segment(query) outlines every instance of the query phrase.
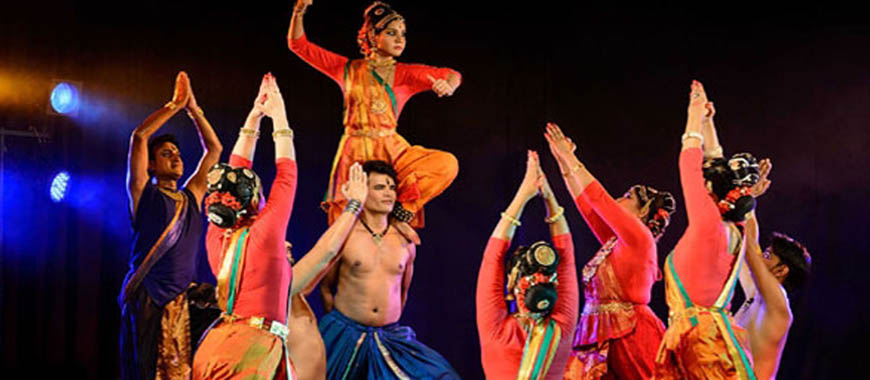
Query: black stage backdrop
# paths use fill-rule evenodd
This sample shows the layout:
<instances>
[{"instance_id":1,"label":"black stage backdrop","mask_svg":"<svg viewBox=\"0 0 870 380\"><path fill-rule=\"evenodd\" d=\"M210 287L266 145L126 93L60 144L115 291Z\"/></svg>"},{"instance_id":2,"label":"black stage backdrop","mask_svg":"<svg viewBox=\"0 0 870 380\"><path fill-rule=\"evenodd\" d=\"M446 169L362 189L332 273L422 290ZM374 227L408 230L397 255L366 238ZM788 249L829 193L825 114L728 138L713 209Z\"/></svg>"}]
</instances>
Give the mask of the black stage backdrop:
<instances>
[{"instance_id":1,"label":"black stage backdrop","mask_svg":"<svg viewBox=\"0 0 870 380\"><path fill-rule=\"evenodd\" d=\"M461 164L456 183L429 205L411 295L401 321L416 328L419 339L442 353L466 379L483 379L475 321L474 290L480 260L487 238L522 177L526 149L537 149L573 230L579 268L599 247L573 206L541 134L544 123L555 120L579 144L579 155L613 195L638 182L674 192L680 208L659 247L659 261L671 250L686 224L678 180L677 161L690 80L700 79L717 105L720 137L727 152L748 151L774 160L773 189L758 203L763 232L783 231L806 243L814 257L814 277L805 292L792 301L795 319L778 377L784 379L857 378L863 351L849 348L870 338L864 325L869 313L862 295L868 288L866 248L870 157L865 150L870 140L870 27L851 9L724 7L711 4L693 7L561 6L539 1L513 5L494 2L492 8L464 3L403 1L393 4L408 20L408 46L401 60L455 68L463 74L463 85L452 98L440 99L428 92L411 99L400 118L399 131L412 143L454 152ZM0 17L0 127L6 130L38 132L39 138L6 135L3 148L0 355L6 375L117 378L119 308L115 300L126 268L130 238L124 179L129 133L143 118L170 99L175 72L187 70L199 102L219 134L227 158L264 72L276 74L295 130L300 179L296 203L287 235L298 259L327 227L319 206L341 130L342 99L337 85L288 51L285 40L292 1L265 3L183 2L20 4ZM310 40L346 56L358 57L355 37L366 2L316 1L304 18ZM75 118L46 114L50 83L58 78L80 83L84 102ZM200 155L194 128L185 116L176 116L160 131L179 134L188 174ZM542 204L531 202L514 243L527 243L547 237ZM48 188L52 175L63 168L73 177L66 201L49 201ZM274 173L272 141L262 138L254 166L268 184ZM653 310L666 317L662 282L653 287ZM319 315L322 311L318 297L310 297Z\"/></svg>"}]
</instances>

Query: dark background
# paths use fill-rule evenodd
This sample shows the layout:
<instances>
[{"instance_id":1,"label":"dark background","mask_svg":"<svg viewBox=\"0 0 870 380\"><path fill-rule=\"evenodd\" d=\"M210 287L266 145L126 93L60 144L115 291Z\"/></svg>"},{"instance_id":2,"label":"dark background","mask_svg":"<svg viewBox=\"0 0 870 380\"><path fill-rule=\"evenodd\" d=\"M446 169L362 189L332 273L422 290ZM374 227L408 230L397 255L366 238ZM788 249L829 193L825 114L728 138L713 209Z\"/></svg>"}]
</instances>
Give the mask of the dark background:
<instances>
[{"instance_id":1,"label":"dark background","mask_svg":"<svg viewBox=\"0 0 870 380\"><path fill-rule=\"evenodd\" d=\"M761 8L714 3L636 7L610 3L591 6L553 5L549 2L495 3L492 7L456 2L395 1L392 5L408 19L408 47L400 60L454 68L463 74L463 85L451 99L422 93L409 102L399 121L399 132L412 143L454 152L461 164L455 184L429 205L411 293L402 321L416 328L419 339L439 351L468 379L483 378L474 315L474 290L481 255L488 236L522 177L526 149L537 149L572 228L580 267L599 246L572 205L541 133L546 121L555 121L579 144L578 155L614 196L638 182L674 192L680 208L659 246L661 262L686 227L678 181L677 160L690 80L701 79L718 108L717 123L726 152L748 151L774 161L772 190L758 202L763 232L783 231L806 243L813 255L814 277L805 291L792 300L795 318L780 370L780 379L857 378L864 350L852 348L867 341L867 239L870 132L870 29L858 10L825 6ZM292 2L235 2L231 5L201 2L108 2L26 3L5 7L0 18L0 128L38 132L43 138L5 137L0 242L0 362L7 375L117 378L119 310L115 300L126 268L131 233L126 209L125 176L128 135L139 122L170 99L175 73L183 69L189 73L196 97L220 136L226 160L265 71L277 75L296 137L300 182L288 235L298 259L327 227L319 207L340 133L342 100L338 86L287 50L285 38ZM305 17L310 40L349 57L358 57L355 37L367 2L317 1ZM76 117L46 114L48 95L56 78L80 82L84 101ZM192 171L201 153L191 121L177 115L161 131L179 134L187 173ZM532 202L514 242L525 243L547 238L542 204ZM65 168L73 177L66 201L54 204L47 195L52 175ZM254 167L267 184L274 175L272 141L262 138ZM662 282L653 287L653 310L666 317ZM311 296L316 312L321 313L319 298Z\"/></svg>"}]
</instances>

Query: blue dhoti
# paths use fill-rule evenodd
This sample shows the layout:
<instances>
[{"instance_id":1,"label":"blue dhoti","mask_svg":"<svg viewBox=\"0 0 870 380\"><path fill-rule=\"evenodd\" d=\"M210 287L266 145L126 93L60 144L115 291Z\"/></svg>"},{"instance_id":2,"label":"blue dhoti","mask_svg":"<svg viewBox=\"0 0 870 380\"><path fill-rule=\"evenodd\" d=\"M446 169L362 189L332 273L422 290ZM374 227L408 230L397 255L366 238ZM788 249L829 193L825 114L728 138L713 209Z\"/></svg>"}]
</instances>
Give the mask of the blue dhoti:
<instances>
[{"instance_id":1,"label":"blue dhoti","mask_svg":"<svg viewBox=\"0 0 870 380\"><path fill-rule=\"evenodd\" d=\"M327 354L327 379L333 380L358 379L460 379L459 375L440 354L416 340L416 335L412 328L395 323L380 327L370 327L359 324L334 309L320 319L319 329L325 343Z\"/></svg>"}]
</instances>

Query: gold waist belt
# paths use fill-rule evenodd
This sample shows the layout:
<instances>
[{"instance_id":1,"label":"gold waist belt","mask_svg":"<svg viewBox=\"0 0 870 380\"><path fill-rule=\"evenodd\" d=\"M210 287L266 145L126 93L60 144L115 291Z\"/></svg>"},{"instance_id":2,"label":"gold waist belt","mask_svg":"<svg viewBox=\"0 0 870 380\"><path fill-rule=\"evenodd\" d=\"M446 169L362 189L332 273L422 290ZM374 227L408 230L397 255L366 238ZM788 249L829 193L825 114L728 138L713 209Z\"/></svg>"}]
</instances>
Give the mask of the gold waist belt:
<instances>
[{"instance_id":1,"label":"gold waist belt","mask_svg":"<svg viewBox=\"0 0 870 380\"><path fill-rule=\"evenodd\" d=\"M285 324L278 321L267 319L268 318L254 316L245 318L234 315L222 314L222 321L229 323L245 323L251 327L267 331L279 337L285 341L289 333L289 329Z\"/></svg>"},{"instance_id":2,"label":"gold waist belt","mask_svg":"<svg viewBox=\"0 0 870 380\"><path fill-rule=\"evenodd\" d=\"M376 138L381 138L393 135L396 133L395 129L355 129L347 127L345 129L345 134L349 136L359 137Z\"/></svg>"},{"instance_id":3,"label":"gold waist belt","mask_svg":"<svg viewBox=\"0 0 870 380\"><path fill-rule=\"evenodd\" d=\"M613 301L615 302L596 303L598 302L590 303L586 303L583 308L582 315L588 315L595 314L608 313L622 311L629 311L634 310L635 304L627 302Z\"/></svg>"},{"instance_id":4,"label":"gold waist belt","mask_svg":"<svg viewBox=\"0 0 870 380\"><path fill-rule=\"evenodd\" d=\"M696 317L700 314L719 314L724 311L725 315L730 317L732 314L730 310L724 308L708 307L695 305L678 312L671 310L669 311L668 322L669 326L682 319Z\"/></svg>"}]
</instances>

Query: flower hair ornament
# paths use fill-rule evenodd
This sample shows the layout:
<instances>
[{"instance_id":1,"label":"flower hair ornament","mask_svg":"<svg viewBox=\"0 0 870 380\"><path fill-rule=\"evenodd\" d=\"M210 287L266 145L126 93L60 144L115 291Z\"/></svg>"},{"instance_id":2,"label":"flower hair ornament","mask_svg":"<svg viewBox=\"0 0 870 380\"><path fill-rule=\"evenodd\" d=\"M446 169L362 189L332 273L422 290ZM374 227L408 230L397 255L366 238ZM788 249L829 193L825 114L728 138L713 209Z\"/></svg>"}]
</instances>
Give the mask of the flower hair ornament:
<instances>
[{"instance_id":1,"label":"flower hair ornament","mask_svg":"<svg viewBox=\"0 0 870 380\"><path fill-rule=\"evenodd\" d=\"M234 168L224 163L217 163L209 171L207 177L207 195L204 202L209 222L221 228L230 228L235 226L244 218L252 214L254 205L258 204L261 185L259 177L252 170L245 168Z\"/></svg>"}]
</instances>

